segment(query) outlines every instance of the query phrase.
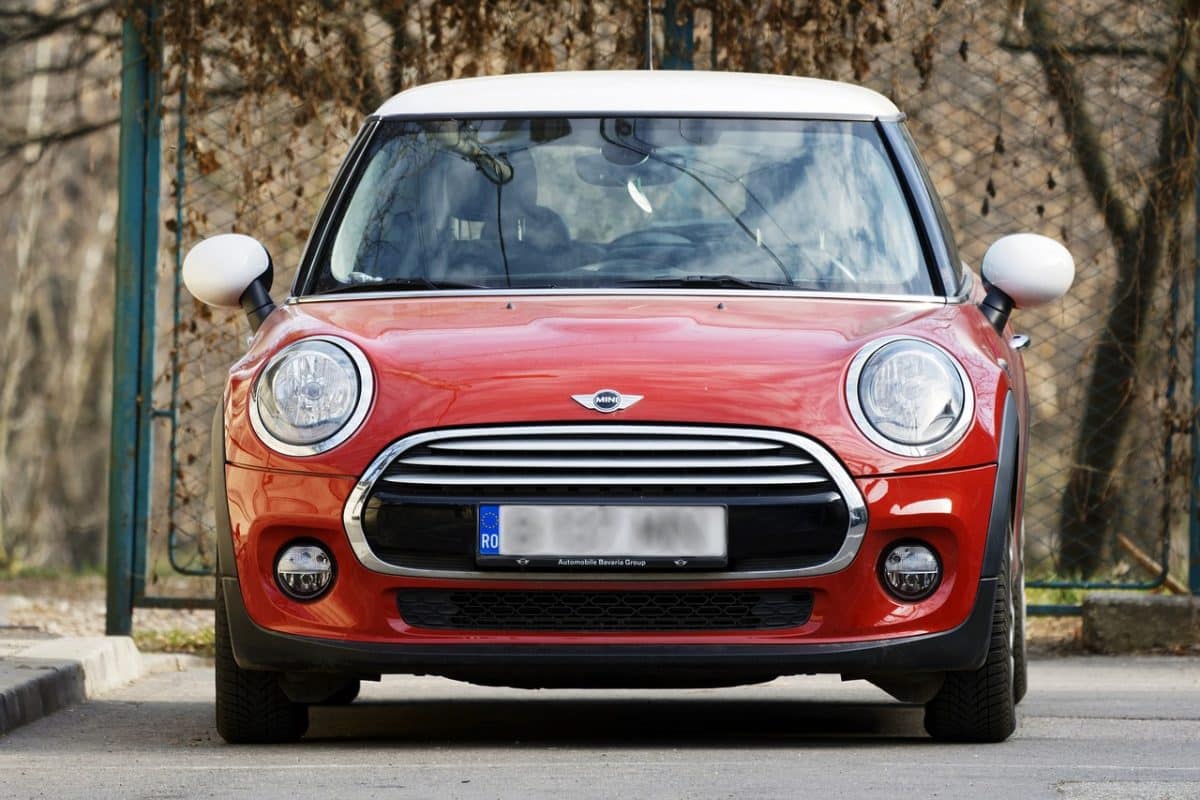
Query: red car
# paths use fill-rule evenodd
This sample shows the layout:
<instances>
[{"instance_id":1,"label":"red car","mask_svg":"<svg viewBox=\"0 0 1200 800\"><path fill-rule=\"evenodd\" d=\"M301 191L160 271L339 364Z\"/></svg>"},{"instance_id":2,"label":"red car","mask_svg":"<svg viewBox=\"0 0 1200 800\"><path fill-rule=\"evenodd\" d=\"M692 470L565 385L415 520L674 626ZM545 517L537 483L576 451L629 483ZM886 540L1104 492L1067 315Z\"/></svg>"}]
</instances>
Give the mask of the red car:
<instances>
[{"instance_id":1,"label":"red car","mask_svg":"<svg viewBox=\"0 0 1200 800\"><path fill-rule=\"evenodd\" d=\"M403 672L515 687L715 687L768 681L780 675L827 672L871 681L903 701L925 703L925 727L936 739L998 741L1010 736L1025 685L1021 510L1029 410L1019 337L1008 326L1009 311L1059 298L1074 277L1072 257L1056 242L1026 233L1000 239L985 255L982 281L960 262L947 220L895 105L860 87L809 79L717 73L593 72L483 78L426 85L397 95L366 120L327 196L285 303L271 303L272 264L264 246L244 235L219 235L195 245L183 267L189 291L206 304L244 307L256 333L247 354L232 367L212 436L218 538L216 718L228 742L292 741L306 732L309 705L352 701L362 680Z\"/></svg>"}]
</instances>

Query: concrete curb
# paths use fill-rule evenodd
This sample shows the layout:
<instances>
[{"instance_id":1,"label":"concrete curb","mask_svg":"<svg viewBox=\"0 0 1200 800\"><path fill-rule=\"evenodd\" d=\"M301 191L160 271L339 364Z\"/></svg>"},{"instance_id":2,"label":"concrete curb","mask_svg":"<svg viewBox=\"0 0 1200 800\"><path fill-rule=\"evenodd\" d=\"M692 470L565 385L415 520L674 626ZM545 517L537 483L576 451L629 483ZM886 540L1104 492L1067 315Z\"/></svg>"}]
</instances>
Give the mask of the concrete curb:
<instances>
[{"instance_id":1,"label":"concrete curb","mask_svg":"<svg viewBox=\"0 0 1200 800\"><path fill-rule=\"evenodd\" d=\"M1200 645L1200 597L1098 592L1085 597L1082 607L1082 633L1084 647L1093 652L1109 654L1119 654L1188 648Z\"/></svg>"},{"instance_id":2,"label":"concrete curb","mask_svg":"<svg viewBox=\"0 0 1200 800\"><path fill-rule=\"evenodd\" d=\"M148 666L130 637L44 638L14 638L11 632L0 640L0 735L71 705L82 702L136 680L148 672Z\"/></svg>"}]
</instances>

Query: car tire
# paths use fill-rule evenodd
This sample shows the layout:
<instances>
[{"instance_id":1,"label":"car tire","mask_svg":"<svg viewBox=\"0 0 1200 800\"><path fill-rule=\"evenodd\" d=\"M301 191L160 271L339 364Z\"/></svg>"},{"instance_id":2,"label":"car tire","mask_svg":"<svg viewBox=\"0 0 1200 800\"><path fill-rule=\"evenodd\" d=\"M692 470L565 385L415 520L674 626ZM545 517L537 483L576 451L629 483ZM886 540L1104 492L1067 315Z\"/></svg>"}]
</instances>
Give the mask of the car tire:
<instances>
[{"instance_id":1,"label":"car tire","mask_svg":"<svg viewBox=\"0 0 1200 800\"><path fill-rule=\"evenodd\" d=\"M989 647L985 663L978 670L947 673L942 688L925 706L924 727L933 738L948 741L975 742L999 742L1008 738L1016 728L1014 621L1015 616L1007 556L997 579Z\"/></svg>"},{"instance_id":2,"label":"car tire","mask_svg":"<svg viewBox=\"0 0 1200 800\"><path fill-rule=\"evenodd\" d=\"M1014 631L1013 644L1014 668L1013 685L1014 703L1019 704L1026 695L1028 686L1027 670L1026 625L1026 606L1023 570L1022 577L1017 581L1014 591Z\"/></svg>"},{"instance_id":3,"label":"car tire","mask_svg":"<svg viewBox=\"0 0 1200 800\"><path fill-rule=\"evenodd\" d=\"M292 742L300 739L308 729L308 706L291 701L284 693L274 672L247 670L240 668L234 659L223 592L218 584L216 595L215 632L215 660L216 722L218 732L225 741L232 744L275 743Z\"/></svg>"}]
</instances>

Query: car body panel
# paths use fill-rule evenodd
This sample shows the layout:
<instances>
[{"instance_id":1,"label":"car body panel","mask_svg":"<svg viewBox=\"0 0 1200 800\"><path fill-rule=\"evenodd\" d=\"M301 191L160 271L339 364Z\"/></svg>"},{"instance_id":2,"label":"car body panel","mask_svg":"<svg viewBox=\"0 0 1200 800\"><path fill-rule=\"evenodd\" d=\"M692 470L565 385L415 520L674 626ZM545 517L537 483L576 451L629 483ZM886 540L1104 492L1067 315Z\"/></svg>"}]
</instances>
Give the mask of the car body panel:
<instances>
[{"instance_id":1,"label":"car body panel","mask_svg":"<svg viewBox=\"0 0 1200 800\"><path fill-rule=\"evenodd\" d=\"M902 114L885 96L866 88L828 80L724 72L619 70L615 71L569 71L485 77L429 83L402 92L381 105L374 116L435 116L620 113L635 115L661 115L723 116L772 114L845 119L896 119Z\"/></svg>"},{"instance_id":2,"label":"car body panel","mask_svg":"<svg viewBox=\"0 0 1200 800\"><path fill-rule=\"evenodd\" d=\"M341 510L356 481L352 478L259 470L229 465L225 471L232 540L242 597L251 619L262 627L291 635L372 642L442 642L559 644L582 641L594 644L669 643L824 643L913 636L946 631L960 624L973 607L979 584L996 467L992 465L946 473L858 479L857 484L867 502L871 526L857 557L847 569L829 575L782 579L695 579L686 581L687 590L721 589L802 588L815 592L815 606L809 622L800 628L766 631L725 631L698 633L559 633L423 630L406 625L396 609L395 592L408 588L482 588L494 591L546 588L534 573L501 581L402 577L374 573L358 563L340 524ZM933 595L918 603L900 603L883 590L875 572L884 545L904 538L919 538L936 546L946 565L946 575ZM282 594L271 577L275 553L287 542L300 538L323 542L339 564L339 573L330 592L317 603L299 603ZM622 589L680 589L680 582L646 578L619 582ZM572 583L571 590L614 589L613 579L599 575Z\"/></svg>"},{"instance_id":3,"label":"car body panel","mask_svg":"<svg viewBox=\"0 0 1200 800\"><path fill-rule=\"evenodd\" d=\"M493 296L405 297L286 305L269 318L248 353L231 371L227 405L228 461L239 465L357 477L385 445L415 431L458 426L590 421L669 422L766 427L804 432L837 454L853 477L957 469L995 463L1001 399L1010 386L994 333L973 305L773 296L769 293L707 294L661 297L646 294L530 295L497 293ZM936 456L915 458L893 455L870 443L854 426L842 389L850 360L861 347L883 335L906 335L938 342L961 361L975 390L977 418L958 445ZM275 351L303 337L332 334L345 337L367 352L375 373L376 397L366 421L344 444L317 456L287 457L265 447L246 422L249 392L255 377ZM605 388L646 397L634 407L603 417L576 404L571 396Z\"/></svg>"}]
</instances>

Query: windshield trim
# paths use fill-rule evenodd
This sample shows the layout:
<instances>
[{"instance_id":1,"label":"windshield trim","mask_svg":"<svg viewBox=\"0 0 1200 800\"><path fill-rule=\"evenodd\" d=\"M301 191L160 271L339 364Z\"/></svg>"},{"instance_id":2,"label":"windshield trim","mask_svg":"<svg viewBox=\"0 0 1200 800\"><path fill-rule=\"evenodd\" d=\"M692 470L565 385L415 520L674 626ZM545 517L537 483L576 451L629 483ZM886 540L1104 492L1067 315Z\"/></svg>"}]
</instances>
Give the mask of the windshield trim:
<instances>
[{"instance_id":1,"label":"windshield trim","mask_svg":"<svg viewBox=\"0 0 1200 800\"><path fill-rule=\"evenodd\" d=\"M870 301L875 302L899 302L938 305L958 305L967 301L966 295L953 296L842 292L780 289L690 288L556 288L527 289L499 287L491 289L469 290L415 290L368 292L333 292L289 297L284 303L289 304L418 298L440 298L534 296L582 296L587 297L610 296L704 296L721 297L732 296L762 298L791 298Z\"/></svg>"},{"instance_id":2,"label":"windshield trim","mask_svg":"<svg viewBox=\"0 0 1200 800\"><path fill-rule=\"evenodd\" d=\"M926 228L930 223L920 203L913 197L912 174L899 162L891 130L907 119L907 114L887 115L826 114L806 112L718 113L706 112L638 113L636 117L750 120L822 121L872 123L880 133L880 141L891 164L921 246L921 259L933 285L933 293L927 295L846 293L805 290L768 290L774 295L805 297L860 298L895 301L959 304L966 301L967 293L961 281L955 294L951 294L940 273L937 254ZM285 303L345 299L345 293L319 293L312 290L321 259L345 204L349 187L356 184L363 167L363 157L386 122L459 119L510 119L518 112L457 114L442 113L420 114L369 115L336 175L302 254L300 266L292 286L292 294ZM670 294L727 293L728 289L701 290L691 289L560 289L514 290L505 286L480 290L469 290L471 295L493 296L502 293L534 293L617 294L644 293ZM355 299L411 296L415 294L439 296L450 295L463 296L463 290L354 293ZM519 112L521 118L563 118L564 112ZM589 117L610 116L617 112L610 110L603 112L571 112L570 116ZM764 290L740 290L745 294L761 294Z\"/></svg>"},{"instance_id":3,"label":"windshield trim","mask_svg":"<svg viewBox=\"0 0 1200 800\"><path fill-rule=\"evenodd\" d=\"M754 113L735 113L685 112L664 110L651 113L647 111L624 111L613 109L587 111L582 109L568 112L525 111L515 110L503 112L473 112L465 110L457 113L442 112L423 114L397 114L381 115L373 114L367 118L367 122L422 121L432 121L463 118L467 119L558 118L604 118L618 116L645 118L730 119L807 121L886 122L902 122L908 117L904 113L882 116L866 114L772 111Z\"/></svg>"}]
</instances>

